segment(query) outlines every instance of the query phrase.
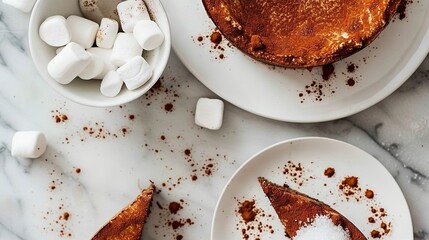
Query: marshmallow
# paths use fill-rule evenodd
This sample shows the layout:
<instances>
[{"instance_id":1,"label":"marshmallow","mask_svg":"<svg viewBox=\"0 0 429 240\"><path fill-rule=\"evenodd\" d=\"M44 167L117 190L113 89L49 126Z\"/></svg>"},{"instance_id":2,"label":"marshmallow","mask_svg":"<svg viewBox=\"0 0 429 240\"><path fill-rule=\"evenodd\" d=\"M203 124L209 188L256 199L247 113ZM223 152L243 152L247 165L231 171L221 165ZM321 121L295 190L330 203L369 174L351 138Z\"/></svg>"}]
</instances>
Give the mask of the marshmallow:
<instances>
[{"instance_id":1,"label":"marshmallow","mask_svg":"<svg viewBox=\"0 0 429 240\"><path fill-rule=\"evenodd\" d=\"M195 123L199 126L212 130L217 130L221 128L223 120L224 104L221 100L204 98L200 98L197 103L195 115Z\"/></svg>"},{"instance_id":2,"label":"marshmallow","mask_svg":"<svg viewBox=\"0 0 429 240\"><path fill-rule=\"evenodd\" d=\"M119 67L123 65L131 59L136 56L141 56L143 52L143 50L140 45L139 45L135 39L133 34L131 33L119 33L114 44L112 54L110 59L113 64Z\"/></svg>"},{"instance_id":3,"label":"marshmallow","mask_svg":"<svg viewBox=\"0 0 429 240\"><path fill-rule=\"evenodd\" d=\"M59 54L64 48L65 47L61 47L56 49L56 54Z\"/></svg>"},{"instance_id":4,"label":"marshmallow","mask_svg":"<svg viewBox=\"0 0 429 240\"><path fill-rule=\"evenodd\" d=\"M121 67L117 69L117 71L121 78L125 83L127 88L130 90L134 90L140 87L146 83L152 76L152 69L145 59L141 56L136 56L129 61Z\"/></svg>"},{"instance_id":5,"label":"marshmallow","mask_svg":"<svg viewBox=\"0 0 429 240\"><path fill-rule=\"evenodd\" d=\"M86 51L93 54L100 56L104 63L103 70L100 74L94 77L94 79L103 79L108 72L110 71L114 71L118 68L116 66L111 63L110 58L112 53L112 49L95 48L91 48Z\"/></svg>"},{"instance_id":6,"label":"marshmallow","mask_svg":"<svg viewBox=\"0 0 429 240\"><path fill-rule=\"evenodd\" d=\"M100 23L103 17L104 18L108 18L113 19L119 22L119 17L117 11L117 5L123 0L79 0L80 6L80 8L85 18L89 19L98 23Z\"/></svg>"},{"instance_id":7,"label":"marshmallow","mask_svg":"<svg viewBox=\"0 0 429 240\"><path fill-rule=\"evenodd\" d=\"M131 33L133 32L135 24L140 20L150 20L150 18L149 13L143 0L129 0L127 1L121 2L121 3L117 5L117 9L121 24L121 26L124 31L124 32Z\"/></svg>"},{"instance_id":8,"label":"marshmallow","mask_svg":"<svg viewBox=\"0 0 429 240\"><path fill-rule=\"evenodd\" d=\"M119 28L119 25L117 21L112 19L107 18L103 18L101 22L100 27L97 33L96 38L96 44L98 47L105 48L109 49L112 48L117 36Z\"/></svg>"},{"instance_id":9,"label":"marshmallow","mask_svg":"<svg viewBox=\"0 0 429 240\"><path fill-rule=\"evenodd\" d=\"M86 68L78 75L81 79L85 80L89 80L94 78L101 74L104 69L104 63L103 59L99 56L95 54L88 52L91 58L90 62Z\"/></svg>"},{"instance_id":10,"label":"marshmallow","mask_svg":"<svg viewBox=\"0 0 429 240\"><path fill-rule=\"evenodd\" d=\"M21 131L14 134L12 142L11 153L13 157L32 158L37 158L41 156L46 150L47 146L47 141L43 133L35 131Z\"/></svg>"},{"instance_id":11,"label":"marshmallow","mask_svg":"<svg viewBox=\"0 0 429 240\"><path fill-rule=\"evenodd\" d=\"M72 15L67 18L67 22L70 28L72 35L72 39L71 41L76 43L87 49L92 47L95 41L96 36L99 26L98 24L90 20L78 16Z\"/></svg>"},{"instance_id":12,"label":"marshmallow","mask_svg":"<svg viewBox=\"0 0 429 240\"><path fill-rule=\"evenodd\" d=\"M91 56L79 45L73 42L71 42L58 54L50 61L47 67L48 72L55 80L61 84L68 84L80 74L89 64L91 60Z\"/></svg>"},{"instance_id":13,"label":"marshmallow","mask_svg":"<svg viewBox=\"0 0 429 240\"><path fill-rule=\"evenodd\" d=\"M3 0L3 3L7 4L16 8L24 12L30 12L34 5L36 1L37 0Z\"/></svg>"},{"instance_id":14,"label":"marshmallow","mask_svg":"<svg viewBox=\"0 0 429 240\"><path fill-rule=\"evenodd\" d=\"M100 90L103 95L107 97L114 97L118 95L123 85L123 81L121 79L120 75L115 71L109 71L105 77L103 79L101 83Z\"/></svg>"},{"instance_id":15,"label":"marshmallow","mask_svg":"<svg viewBox=\"0 0 429 240\"><path fill-rule=\"evenodd\" d=\"M71 41L72 37L70 29L65 18L62 16L56 15L58 16L52 16L46 19L41 25L39 29L39 34L40 38L50 46L59 47L63 46L67 44Z\"/></svg>"},{"instance_id":16,"label":"marshmallow","mask_svg":"<svg viewBox=\"0 0 429 240\"><path fill-rule=\"evenodd\" d=\"M164 39L164 35L161 30L155 22L150 20L141 20L136 23L133 33L137 41L144 50L152 50L158 47L163 43Z\"/></svg>"}]
</instances>

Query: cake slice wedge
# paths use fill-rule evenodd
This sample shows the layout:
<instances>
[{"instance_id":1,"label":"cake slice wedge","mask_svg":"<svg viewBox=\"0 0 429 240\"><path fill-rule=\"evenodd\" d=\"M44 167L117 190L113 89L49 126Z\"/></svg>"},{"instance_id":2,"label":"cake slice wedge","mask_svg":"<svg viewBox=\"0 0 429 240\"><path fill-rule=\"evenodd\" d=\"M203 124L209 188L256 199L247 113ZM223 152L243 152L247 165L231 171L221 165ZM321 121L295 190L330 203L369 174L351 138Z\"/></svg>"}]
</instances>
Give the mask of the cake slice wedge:
<instances>
[{"instance_id":1,"label":"cake slice wedge","mask_svg":"<svg viewBox=\"0 0 429 240\"><path fill-rule=\"evenodd\" d=\"M351 240L365 240L367 239L361 231L350 221L344 216L324 203L294 190L286 186L281 186L271 182L264 178L259 177L258 180L264 192L268 198L285 228L287 235L293 239L297 235L297 231L303 227L312 223L313 219L319 216L328 216L336 226L340 226L349 233Z\"/></svg>"},{"instance_id":2,"label":"cake slice wedge","mask_svg":"<svg viewBox=\"0 0 429 240\"><path fill-rule=\"evenodd\" d=\"M128 206L122 210L115 216L102 228L96 233L92 240L139 240L141 237L143 228L146 220L150 212L150 208L155 188L152 183L147 189L143 190L139 196Z\"/></svg>"}]
</instances>

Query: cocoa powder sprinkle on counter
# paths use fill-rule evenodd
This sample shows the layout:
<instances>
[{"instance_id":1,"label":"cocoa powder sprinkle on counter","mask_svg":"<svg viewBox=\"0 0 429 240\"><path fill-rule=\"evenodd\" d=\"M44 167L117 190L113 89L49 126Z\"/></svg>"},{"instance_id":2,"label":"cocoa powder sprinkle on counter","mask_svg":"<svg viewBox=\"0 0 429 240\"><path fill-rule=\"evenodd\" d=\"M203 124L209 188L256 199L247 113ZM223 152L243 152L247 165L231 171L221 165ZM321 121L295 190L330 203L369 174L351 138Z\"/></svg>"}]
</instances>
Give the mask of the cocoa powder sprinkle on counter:
<instances>
[{"instance_id":1,"label":"cocoa powder sprinkle on counter","mask_svg":"<svg viewBox=\"0 0 429 240\"><path fill-rule=\"evenodd\" d=\"M174 107L172 103L168 103L166 104L165 104L164 108L166 112L172 112Z\"/></svg>"},{"instance_id":2,"label":"cocoa powder sprinkle on counter","mask_svg":"<svg viewBox=\"0 0 429 240\"><path fill-rule=\"evenodd\" d=\"M326 169L325 168L324 175L327 176L329 178L331 178L335 173L335 169L331 167L330 167Z\"/></svg>"},{"instance_id":3,"label":"cocoa powder sprinkle on counter","mask_svg":"<svg viewBox=\"0 0 429 240\"><path fill-rule=\"evenodd\" d=\"M191 154L191 150L190 149L186 149L184 152L184 153L186 156L190 156Z\"/></svg>"},{"instance_id":4,"label":"cocoa powder sprinkle on counter","mask_svg":"<svg viewBox=\"0 0 429 240\"><path fill-rule=\"evenodd\" d=\"M69 217L70 219L70 214L67 212L66 211L63 215L63 219L67 221L68 221Z\"/></svg>"}]
</instances>

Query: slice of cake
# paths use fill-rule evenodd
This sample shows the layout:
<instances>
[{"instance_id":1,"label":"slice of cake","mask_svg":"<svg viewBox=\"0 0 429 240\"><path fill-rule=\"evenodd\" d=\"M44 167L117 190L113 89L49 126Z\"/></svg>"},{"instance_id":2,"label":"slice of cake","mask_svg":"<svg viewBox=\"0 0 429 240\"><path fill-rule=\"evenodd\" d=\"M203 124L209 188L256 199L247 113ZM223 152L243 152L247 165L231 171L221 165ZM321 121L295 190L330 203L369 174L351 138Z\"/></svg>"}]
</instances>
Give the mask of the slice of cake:
<instances>
[{"instance_id":1,"label":"slice of cake","mask_svg":"<svg viewBox=\"0 0 429 240\"><path fill-rule=\"evenodd\" d=\"M143 190L141 194L137 197L135 201L128 206L122 210L115 216L102 228L96 233L92 240L139 240L141 237L143 228L146 220L150 212L150 208L155 188L152 183L147 189Z\"/></svg>"},{"instance_id":2,"label":"slice of cake","mask_svg":"<svg viewBox=\"0 0 429 240\"><path fill-rule=\"evenodd\" d=\"M280 186L269 181L261 177L258 180L264 192L270 201L277 214L285 228L287 235L293 239L296 239L298 232L301 237L304 234L309 234L309 230L314 231L314 226L321 225L325 227L327 226L326 219L330 219L334 227L333 233L334 232L342 233L334 228L340 226L342 230L348 234L350 240L365 240L367 239L354 224L338 212L326 204L308 196L291 189L287 186ZM321 240L325 231L320 231ZM324 228L318 228L322 230Z\"/></svg>"}]
</instances>

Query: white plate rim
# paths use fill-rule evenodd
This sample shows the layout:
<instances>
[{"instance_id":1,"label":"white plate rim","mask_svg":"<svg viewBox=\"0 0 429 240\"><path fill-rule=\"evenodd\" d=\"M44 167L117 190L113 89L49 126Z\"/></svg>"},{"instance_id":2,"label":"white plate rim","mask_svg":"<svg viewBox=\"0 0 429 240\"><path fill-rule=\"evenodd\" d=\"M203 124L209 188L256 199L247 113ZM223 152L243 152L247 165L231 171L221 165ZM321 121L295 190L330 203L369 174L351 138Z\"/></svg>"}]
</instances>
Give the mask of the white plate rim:
<instances>
[{"instance_id":1,"label":"white plate rim","mask_svg":"<svg viewBox=\"0 0 429 240\"><path fill-rule=\"evenodd\" d=\"M367 155L373 159L375 164L379 166L390 174L387 175L396 183L395 186L400 192L405 203L405 211L408 213L409 225L413 227L412 220L410 210L408 204L404 195L401 189L394 178L382 164L374 157L370 154L358 147L346 142L330 138L320 137L315 137L309 136L311 137L302 137L289 139L276 143L265 148L253 155L242 164L233 174L229 179L222 191L219 197L215 207L211 225L210 239L214 240L214 229L216 220L222 199L227 189L233 180L240 171L251 162L259 156L264 153L279 146L299 141L316 140L324 141L328 141L339 144L342 144L355 149ZM413 237L413 232L411 232L411 237Z\"/></svg>"},{"instance_id":2,"label":"white plate rim","mask_svg":"<svg viewBox=\"0 0 429 240\"><path fill-rule=\"evenodd\" d=\"M329 114L324 117L313 116L312 118L304 117L302 118L290 116L284 117L277 117L273 115L266 114L255 111L250 107L245 104L238 102L227 96L223 95L220 91L216 91L213 87L207 86L201 79L205 78L195 69L199 66L194 66L188 61L184 54L180 51L178 46L176 46L174 38L172 40L172 47L174 52L189 71L205 86L211 91L228 102L237 107L253 114L266 118L281 121L295 123L314 123L331 121L347 117L367 109L373 106L389 96L408 80L421 64L429 53L429 25L428 25L425 34L416 50L407 63L393 79L391 80L389 85L381 89L378 93L367 99L359 103L357 107L353 108L344 108L343 112L331 112L337 114Z\"/></svg>"}]
</instances>

